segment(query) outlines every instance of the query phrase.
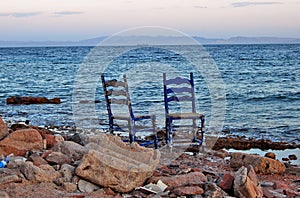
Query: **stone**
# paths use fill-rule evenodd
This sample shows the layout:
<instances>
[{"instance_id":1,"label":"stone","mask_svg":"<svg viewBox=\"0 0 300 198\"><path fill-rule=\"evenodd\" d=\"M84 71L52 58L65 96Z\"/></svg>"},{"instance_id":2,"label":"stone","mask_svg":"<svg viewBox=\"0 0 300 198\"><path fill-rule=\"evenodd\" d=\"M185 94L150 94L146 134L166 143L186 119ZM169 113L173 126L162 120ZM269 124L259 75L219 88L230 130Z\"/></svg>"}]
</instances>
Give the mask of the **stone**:
<instances>
[{"instance_id":1,"label":"stone","mask_svg":"<svg viewBox=\"0 0 300 198\"><path fill-rule=\"evenodd\" d=\"M69 159L73 162L77 161L82 159L82 158L88 151L88 149L79 144L75 143L76 142L66 141L62 141L64 142L59 142L56 144L54 146L51 150L55 152L60 152L64 154L69 157Z\"/></svg>"},{"instance_id":2,"label":"stone","mask_svg":"<svg viewBox=\"0 0 300 198\"><path fill-rule=\"evenodd\" d=\"M0 198L9 198L9 195L4 191L0 190Z\"/></svg>"},{"instance_id":3,"label":"stone","mask_svg":"<svg viewBox=\"0 0 300 198\"><path fill-rule=\"evenodd\" d=\"M9 134L8 129L6 125L1 116L0 117L0 141L2 139Z\"/></svg>"},{"instance_id":4,"label":"stone","mask_svg":"<svg viewBox=\"0 0 300 198\"><path fill-rule=\"evenodd\" d=\"M64 140L64 138L60 135L45 134L44 136L46 143L46 147L47 149L51 149L53 146L59 142L63 142Z\"/></svg>"},{"instance_id":5,"label":"stone","mask_svg":"<svg viewBox=\"0 0 300 198\"><path fill-rule=\"evenodd\" d=\"M288 156L289 160L297 160L297 156L294 154Z\"/></svg>"},{"instance_id":6,"label":"stone","mask_svg":"<svg viewBox=\"0 0 300 198\"><path fill-rule=\"evenodd\" d=\"M90 193L99 189L100 189L100 187L95 185L96 184L91 184L93 183L80 179L82 180L79 180L78 184L78 188L81 192L85 192Z\"/></svg>"},{"instance_id":7,"label":"stone","mask_svg":"<svg viewBox=\"0 0 300 198\"><path fill-rule=\"evenodd\" d=\"M40 165L39 167L35 166L34 166L32 162L23 162L21 165L20 169L21 173L23 173L27 180L31 181L40 182L52 182L60 176L60 174L54 170L54 168L47 164L48 165Z\"/></svg>"},{"instance_id":8,"label":"stone","mask_svg":"<svg viewBox=\"0 0 300 198\"><path fill-rule=\"evenodd\" d=\"M247 154L238 152L231 154L230 166L233 168L239 168L243 166L245 166L252 165L256 173L261 174L281 174L285 173L286 169L285 165L281 162L277 160L271 159L266 157L262 157L258 155Z\"/></svg>"},{"instance_id":9,"label":"stone","mask_svg":"<svg viewBox=\"0 0 300 198\"><path fill-rule=\"evenodd\" d=\"M120 137L112 136L114 137L103 134L102 140L101 138L95 143L89 143L86 147L90 150L83 158L81 162L75 170L75 174L86 180L104 187L109 187L119 192L128 192L134 189L135 187L140 186L152 175L159 162L160 152L152 149L139 146L137 143L128 144L123 142Z\"/></svg>"},{"instance_id":10,"label":"stone","mask_svg":"<svg viewBox=\"0 0 300 198\"><path fill-rule=\"evenodd\" d=\"M69 192L73 192L77 191L77 185L73 183L69 182L64 182L62 186L65 191Z\"/></svg>"},{"instance_id":11,"label":"stone","mask_svg":"<svg viewBox=\"0 0 300 198\"><path fill-rule=\"evenodd\" d=\"M22 180L22 179L18 177L20 176L15 175L7 175L9 176L1 177L0 180L0 185L5 184L19 182L23 181Z\"/></svg>"},{"instance_id":12,"label":"stone","mask_svg":"<svg viewBox=\"0 0 300 198\"><path fill-rule=\"evenodd\" d=\"M253 166L252 168L251 165L248 167L248 171L243 165L234 175L234 195L241 198L251 198L262 197L263 195L261 186L259 184L258 180L254 171Z\"/></svg>"},{"instance_id":13,"label":"stone","mask_svg":"<svg viewBox=\"0 0 300 198\"><path fill-rule=\"evenodd\" d=\"M7 104L27 104L25 105L34 104L60 104L61 102L59 98L48 99L45 97L30 97L22 96L24 97L16 96L12 96L14 97L7 98L6 101Z\"/></svg>"},{"instance_id":14,"label":"stone","mask_svg":"<svg viewBox=\"0 0 300 198\"><path fill-rule=\"evenodd\" d=\"M204 193L204 191L201 187L197 186L187 186L185 187L179 187L175 189L174 190L173 192L178 195L180 196L189 195L200 195Z\"/></svg>"},{"instance_id":15,"label":"stone","mask_svg":"<svg viewBox=\"0 0 300 198\"><path fill-rule=\"evenodd\" d=\"M220 181L219 183L218 181L218 186L221 187L222 190L227 191L231 190L233 186L234 178L231 174L225 174Z\"/></svg>"},{"instance_id":16,"label":"stone","mask_svg":"<svg viewBox=\"0 0 300 198\"><path fill-rule=\"evenodd\" d=\"M272 159L276 159L276 157L275 153L271 152L267 152L264 157L267 157Z\"/></svg>"},{"instance_id":17,"label":"stone","mask_svg":"<svg viewBox=\"0 0 300 198\"><path fill-rule=\"evenodd\" d=\"M217 186L217 184L209 182L205 184L205 194L204 192L203 197L215 198L226 197L227 197L228 194L221 189L221 188Z\"/></svg>"},{"instance_id":18,"label":"stone","mask_svg":"<svg viewBox=\"0 0 300 198\"><path fill-rule=\"evenodd\" d=\"M0 155L7 155L12 153L15 155L19 156L23 156L25 155L27 151L39 151L43 149L43 142L42 137L38 131L34 129L20 129L11 133L5 138L1 141L0 142Z\"/></svg>"},{"instance_id":19,"label":"stone","mask_svg":"<svg viewBox=\"0 0 300 198\"><path fill-rule=\"evenodd\" d=\"M48 162L36 153L31 154L28 158L28 160L32 161L35 166L38 166L48 164Z\"/></svg>"},{"instance_id":20,"label":"stone","mask_svg":"<svg viewBox=\"0 0 300 198\"><path fill-rule=\"evenodd\" d=\"M63 164L60 169L59 171L61 174L64 179L65 177L65 181L67 182L71 182L72 180L72 178L75 173L75 167L68 164Z\"/></svg>"},{"instance_id":21,"label":"stone","mask_svg":"<svg viewBox=\"0 0 300 198\"><path fill-rule=\"evenodd\" d=\"M151 183L157 183L158 180L161 180L164 184L168 185L167 190L171 190L175 188L186 186L200 186L200 187L204 186L204 183L208 181L206 176L203 173L199 172L192 172L187 174L181 175L177 175L169 177L154 177L150 178L148 182Z\"/></svg>"},{"instance_id":22,"label":"stone","mask_svg":"<svg viewBox=\"0 0 300 198\"><path fill-rule=\"evenodd\" d=\"M46 160L49 164L54 165L59 164L57 165L67 164L71 163L71 159L66 155L60 152L53 152L49 154L46 158Z\"/></svg>"}]
</instances>

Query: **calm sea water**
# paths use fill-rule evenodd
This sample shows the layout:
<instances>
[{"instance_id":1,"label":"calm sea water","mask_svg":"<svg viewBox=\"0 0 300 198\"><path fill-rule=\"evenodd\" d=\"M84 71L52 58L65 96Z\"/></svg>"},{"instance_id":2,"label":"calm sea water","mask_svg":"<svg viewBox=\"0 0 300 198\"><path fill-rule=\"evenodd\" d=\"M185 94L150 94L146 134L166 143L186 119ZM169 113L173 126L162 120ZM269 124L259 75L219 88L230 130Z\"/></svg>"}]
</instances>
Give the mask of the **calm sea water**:
<instances>
[{"instance_id":1,"label":"calm sea water","mask_svg":"<svg viewBox=\"0 0 300 198\"><path fill-rule=\"evenodd\" d=\"M223 79L226 93L226 114L223 132L258 138L270 138L274 140L281 140L300 143L300 55L300 45L210 45L205 47L216 64ZM32 48L0 48L0 114L6 122L11 123L28 120L34 125L45 126L74 126L74 121L72 107L72 97L79 69L93 47L34 47ZM139 52L129 53L119 57L105 70L106 76L119 78L123 73L127 73L134 110L137 113L149 112L158 114L158 127L164 127L163 114L164 110L162 84L162 72L168 72L169 76L177 74L188 75L191 71L195 73L195 85L199 111L207 116L208 123L213 117L211 113L211 103L210 92L203 77L196 69L187 65L185 61L175 54L171 56L162 50L157 49L143 48ZM7 105L5 99L12 96L29 96L53 98L57 97L61 98L62 103L58 105L47 104L41 105ZM95 100L100 100L95 106L97 119L103 124L107 123L106 108L102 91L101 82L97 86ZM193 46L176 46L193 57ZM118 49L120 47L105 47L106 56ZM172 62L173 67L169 67Z\"/></svg>"}]
</instances>

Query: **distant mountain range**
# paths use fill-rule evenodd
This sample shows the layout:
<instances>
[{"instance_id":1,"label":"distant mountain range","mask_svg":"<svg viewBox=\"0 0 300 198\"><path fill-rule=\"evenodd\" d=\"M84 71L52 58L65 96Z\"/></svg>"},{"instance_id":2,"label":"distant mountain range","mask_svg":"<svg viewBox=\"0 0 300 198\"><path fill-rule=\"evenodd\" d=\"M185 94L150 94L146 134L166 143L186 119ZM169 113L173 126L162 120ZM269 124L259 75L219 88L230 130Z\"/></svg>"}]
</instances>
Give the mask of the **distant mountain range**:
<instances>
[{"instance_id":1,"label":"distant mountain range","mask_svg":"<svg viewBox=\"0 0 300 198\"><path fill-rule=\"evenodd\" d=\"M290 38L268 37L242 37L240 36L236 37L232 37L228 39L213 39L196 36L192 37L201 44L205 45L216 44L300 44L300 38ZM98 37L96 38L77 41L0 41L0 47L18 47L51 46L95 46L108 37ZM175 40L179 44L181 43L181 39L185 39L178 37L172 37L160 36L152 37L142 36L140 37L130 37L131 42L133 40L139 43L143 44L143 40L148 40L155 41L155 44L159 45L161 41L162 42L174 43ZM116 43L118 43L119 39L116 39ZM126 45L126 43L123 44Z\"/></svg>"}]
</instances>

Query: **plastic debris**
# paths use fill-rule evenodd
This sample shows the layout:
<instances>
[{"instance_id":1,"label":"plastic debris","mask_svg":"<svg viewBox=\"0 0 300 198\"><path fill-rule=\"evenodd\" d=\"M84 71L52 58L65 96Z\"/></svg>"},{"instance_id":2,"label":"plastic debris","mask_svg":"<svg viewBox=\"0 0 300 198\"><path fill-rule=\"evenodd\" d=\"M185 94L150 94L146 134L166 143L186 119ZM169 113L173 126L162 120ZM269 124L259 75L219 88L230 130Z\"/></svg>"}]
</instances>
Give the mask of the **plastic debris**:
<instances>
[{"instance_id":1,"label":"plastic debris","mask_svg":"<svg viewBox=\"0 0 300 198\"><path fill-rule=\"evenodd\" d=\"M160 180L156 183L158 184L149 183L151 184L144 185L146 186L135 188L141 190L142 190L147 192L156 194L164 192L165 190L168 186L165 184Z\"/></svg>"}]
</instances>

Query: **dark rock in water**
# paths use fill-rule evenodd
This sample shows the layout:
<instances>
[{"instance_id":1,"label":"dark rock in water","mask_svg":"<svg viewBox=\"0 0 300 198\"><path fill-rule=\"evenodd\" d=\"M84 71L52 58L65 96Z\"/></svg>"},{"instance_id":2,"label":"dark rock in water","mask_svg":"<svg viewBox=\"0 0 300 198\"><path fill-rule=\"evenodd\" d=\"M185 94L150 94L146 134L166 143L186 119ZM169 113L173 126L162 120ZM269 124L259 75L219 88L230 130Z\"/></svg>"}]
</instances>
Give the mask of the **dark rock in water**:
<instances>
[{"instance_id":1,"label":"dark rock in water","mask_svg":"<svg viewBox=\"0 0 300 198\"><path fill-rule=\"evenodd\" d=\"M297 160L297 156L294 154L290 155L287 157L291 160Z\"/></svg>"},{"instance_id":2,"label":"dark rock in water","mask_svg":"<svg viewBox=\"0 0 300 198\"><path fill-rule=\"evenodd\" d=\"M14 97L7 98L6 101L7 104L27 104L25 105L34 104L59 104L61 103L60 98L47 99L46 97L30 97L24 96L26 97L12 96Z\"/></svg>"}]
</instances>

